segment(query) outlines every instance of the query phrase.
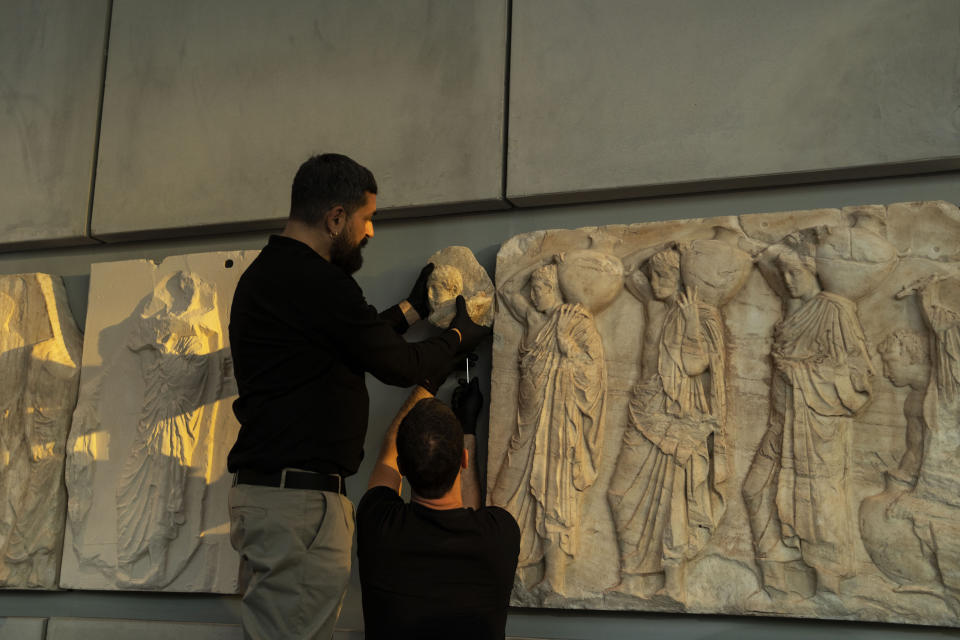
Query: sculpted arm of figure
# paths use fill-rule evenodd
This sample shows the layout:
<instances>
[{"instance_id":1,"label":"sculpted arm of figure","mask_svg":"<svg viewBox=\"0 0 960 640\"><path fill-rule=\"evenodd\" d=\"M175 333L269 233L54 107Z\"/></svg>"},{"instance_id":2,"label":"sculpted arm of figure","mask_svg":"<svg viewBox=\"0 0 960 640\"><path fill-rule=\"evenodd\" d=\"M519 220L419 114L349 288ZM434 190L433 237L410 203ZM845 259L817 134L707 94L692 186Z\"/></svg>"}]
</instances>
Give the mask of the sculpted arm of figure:
<instances>
[{"instance_id":1,"label":"sculpted arm of figure","mask_svg":"<svg viewBox=\"0 0 960 640\"><path fill-rule=\"evenodd\" d=\"M423 387L417 386L412 391L392 421L386 433L378 456L368 482L368 489L380 486L388 487L400 494L402 477L398 469L396 441L398 427L407 413L422 399L434 396Z\"/></svg>"},{"instance_id":2,"label":"sculpted arm of figure","mask_svg":"<svg viewBox=\"0 0 960 640\"><path fill-rule=\"evenodd\" d=\"M646 275L644 274L639 265L633 264L627 268L624 277L624 286L627 291L642 303L646 305L652 301L654 297L650 283Z\"/></svg>"},{"instance_id":3,"label":"sculpted arm of figure","mask_svg":"<svg viewBox=\"0 0 960 640\"><path fill-rule=\"evenodd\" d=\"M533 309L532 305L520 292L529 279L530 274L543 265L544 261L539 261L517 272L507 279L501 286L497 287L497 292L500 299L513 316L520 322L526 322L527 316Z\"/></svg>"},{"instance_id":4,"label":"sculpted arm of figure","mask_svg":"<svg viewBox=\"0 0 960 640\"><path fill-rule=\"evenodd\" d=\"M668 249L674 249L677 245L676 241L671 241L644 248L632 253L628 254L621 259L624 268L629 271L636 269L654 255Z\"/></svg>"},{"instance_id":5,"label":"sculpted arm of figure","mask_svg":"<svg viewBox=\"0 0 960 640\"><path fill-rule=\"evenodd\" d=\"M936 332L940 332L960 324L960 316L941 304L940 295L940 287L947 279L943 276L933 276L926 282L922 284L919 290L920 303L926 320L931 329Z\"/></svg>"},{"instance_id":6,"label":"sculpted arm of figure","mask_svg":"<svg viewBox=\"0 0 960 640\"><path fill-rule=\"evenodd\" d=\"M678 295L677 301L684 319L684 331L682 351L683 368L687 374L692 376L702 374L709 367L709 357L706 340L704 339L699 311L699 302L697 290L693 288L687 288L686 292Z\"/></svg>"}]
</instances>

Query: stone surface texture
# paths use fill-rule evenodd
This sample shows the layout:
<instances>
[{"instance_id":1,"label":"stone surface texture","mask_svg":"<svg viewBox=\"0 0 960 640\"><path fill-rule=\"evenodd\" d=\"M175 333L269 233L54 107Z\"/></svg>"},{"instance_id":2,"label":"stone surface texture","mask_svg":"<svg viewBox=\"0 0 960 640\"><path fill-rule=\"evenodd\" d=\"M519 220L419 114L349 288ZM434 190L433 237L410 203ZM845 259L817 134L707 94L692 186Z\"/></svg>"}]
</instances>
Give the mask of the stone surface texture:
<instances>
[{"instance_id":1,"label":"stone surface texture","mask_svg":"<svg viewBox=\"0 0 960 640\"><path fill-rule=\"evenodd\" d=\"M510 238L498 253L487 500L513 512L522 530L521 554L512 600L516 606L664 611L805 617L960 626L960 229L960 210L950 202L929 201L534 232Z\"/></svg>"},{"instance_id":2,"label":"stone surface texture","mask_svg":"<svg viewBox=\"0 0 960 640\"><path fill-rule=\"evenodd\" d=\"M51 618L48 622L46 640L85 640L91 638L102 640L241 640L243 636L242 628L238 625L160 621L127 620L82 618Z\"/></svg>"},{"instance_id":3,"label":"stone surface texture","mask_svg":"<svg viewBox=\"0 0 960 640\"><path fill-rule=\"evenodd\" d=\"M0 415L0 575L0 586L8 588L56 589L63 542L67 497L63 483L65 450L79 383L82 337L70 313L62 279L45 274L0 275L0 377L3 387Z\"/></svg>"},{"instance_id":4,"label":"stone surface texture","mask_svg":"<svg viewBox=\"0 0 960 640\"><path fill-rule=\"evenodd\" d=\"M960 154L960 121L955 96L960 48L956 35L960 3L931 0L904 3L899 0L839 0L835 2L672 0L612 0L589 4L578 0L516 0L512 9L507 198L522 205L558 203L708 188L750 179L762 185L795 181L803 172L861 172L870 167L951 160L951 168Z\"/></svg>"},{"instance_id":5,"label":"stone surface texture","mask_svg":"<svg viewBox=\"0 0 960 640\"><path fill-rule=\"evenodd\" d=\"M227 0L198 3L186 0L159 3L118 2L114 3L92 230L93 236L114 237L214 225L279 225L287 215L290 183L300 163L316 152L344 152L374 172L379 186L378 209L425 207L438 211L503 208L502 189L507 1L439 3L428 0L374 0L365 2L293 0L281 4ZM326 103L319 118L317 104Z\"/></svg>"},{"instance_id":6,"label":"stone surface texture","mask_svg":"<svg viewBox=\"0 0 960 640\"><path fill-rule=\"evenodd\" d=\"M236 393L227 334L230 304L237 279L256 255L256 251L210 253L171 257L158 264L145 260L92 264L80 394L69 439L66 481L69 494L69 518L60 583L63 588L149 590L232 593L237 589L238 557L230 545L227 500L230 478L226 470L226 456L239 428L230 407Z\"/></svg>"},{"instance_id":7,"label":"stone surface texture","mask_svg":"<svg viewBox=\"0 0 960 640\"><path fill-rule=\"evenodd\" d=\"M66 0L6 0L0 4L0 141L0 192L4 193L0 209L0 249L27 244L74 244L87 241L87 222L97 137L97 124L104 51L106 44L108 0L94 0L80 4Z\"/></svg>"},{"instance_id":8,"label":"stone surface texture","mask_svg":"<svg viewBox=\"0 0 960 640\"><path fill-rule=\"evenodd\" d=\"M479 263L470 249L462 246L449 246L433 254L427 262L435 264L435 268L428 280L428 296L431 312L428 318L429 322L440 328L447 328L456 314L456 297L462 295L466 302L468 314L477 323L488 327L493 323L494 285L486 271Z\"/></svg>"}]
</instances>

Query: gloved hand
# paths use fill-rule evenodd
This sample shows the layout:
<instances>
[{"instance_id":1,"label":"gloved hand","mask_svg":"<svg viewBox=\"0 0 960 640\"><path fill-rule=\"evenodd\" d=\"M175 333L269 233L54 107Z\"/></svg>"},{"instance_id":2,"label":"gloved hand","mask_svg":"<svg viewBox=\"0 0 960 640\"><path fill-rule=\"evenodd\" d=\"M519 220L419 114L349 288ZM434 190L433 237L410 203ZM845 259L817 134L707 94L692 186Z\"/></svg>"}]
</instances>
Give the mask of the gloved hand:
<instances>
[{"instance_id":1,"label":"gloved hand","mask_svg":"<svg viewBox=\"0 0 960 640\"><path fill-rule=\"evenodd\" d=\"M421 318L426 318L430 312L428 294L427 282L435 267L434 263L427 263L421 270L419 275L406 299L417 312Z\"/></svg>"},{"instance_id":2,"label":"gloved hand","mask_svg":"<svg viewBox=\"0 0 960 640\"><path fill-rule=\"evenodd\" d=\"M492 333L492 329L475 323L470 317L467 311L465 300L462 295L456 298L456 314L449 326L450 329L455 329L460 332L461 340L458 350L458 354L464 354L474 351L476 347L481 341Z\"/></svg>"},{"instance_id":3,"label":"gloved hand","mask_svg":"<svg viewBox=\"0 0 960 640\"><path fill-rule=\"evenodd\" d=\"M483 405L483 397L480 391L478 378L474 377L470 382L461 379L458 386L453 393L451 401L451 407L461 424L464 434L476 435L477 420Z\"/></svg>"}]
</instances>

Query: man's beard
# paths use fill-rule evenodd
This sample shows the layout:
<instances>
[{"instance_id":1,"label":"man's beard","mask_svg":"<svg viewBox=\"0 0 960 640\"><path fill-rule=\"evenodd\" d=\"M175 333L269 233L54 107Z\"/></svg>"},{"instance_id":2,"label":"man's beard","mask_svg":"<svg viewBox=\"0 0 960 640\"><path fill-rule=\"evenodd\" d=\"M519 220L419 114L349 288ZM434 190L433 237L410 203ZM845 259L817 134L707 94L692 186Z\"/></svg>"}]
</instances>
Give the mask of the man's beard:
<instances>
[{"instance_id":1,"label":"man's beard","mask_svg":"<svg viewBox=\"0 0 960 640\"><path fill-rule=\"evenodd\" d=\"M364 238L355 245L351 245L345 234L340 234L334 238L330 249L331 263L341 268L348 274L353 274L361 268L363 261L362 252L362 248L367 244L368 238Z\"/></svg>"}]
</instances>

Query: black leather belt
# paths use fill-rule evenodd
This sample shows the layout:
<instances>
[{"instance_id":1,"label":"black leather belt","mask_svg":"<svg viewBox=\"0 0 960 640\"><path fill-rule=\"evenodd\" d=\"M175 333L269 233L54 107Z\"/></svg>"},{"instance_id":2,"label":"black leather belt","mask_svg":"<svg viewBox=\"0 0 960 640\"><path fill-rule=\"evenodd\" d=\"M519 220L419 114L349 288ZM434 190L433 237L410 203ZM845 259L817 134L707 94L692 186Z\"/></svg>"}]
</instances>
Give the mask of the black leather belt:
<instances>
[{"instance_id":1,"label":"black leather belt","mask_svg":"<svg viewBox=\"0 0 960 640\"><path fill-rule=\"evenodd\" d=\"M234 476L234 485L239 484L311 490L328 491L346 495L345 480L338 474L324 474L313 472L286 469L278 472L262 472L250 470L239 470Z\"/></svg>"}]
</instances>

